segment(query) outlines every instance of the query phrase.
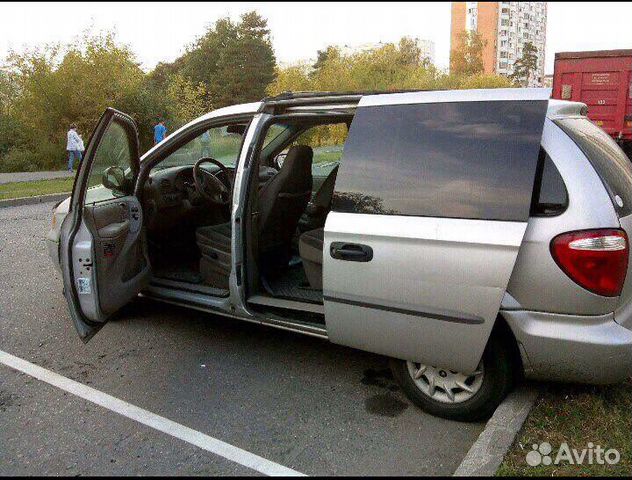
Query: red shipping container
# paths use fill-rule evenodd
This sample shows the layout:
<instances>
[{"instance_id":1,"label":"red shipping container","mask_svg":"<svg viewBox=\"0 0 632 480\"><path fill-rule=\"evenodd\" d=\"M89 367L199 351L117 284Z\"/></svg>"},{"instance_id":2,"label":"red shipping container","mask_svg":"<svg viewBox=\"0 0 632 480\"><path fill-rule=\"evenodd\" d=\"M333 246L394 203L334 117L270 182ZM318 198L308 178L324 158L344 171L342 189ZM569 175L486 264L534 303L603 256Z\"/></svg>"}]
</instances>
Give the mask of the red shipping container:
<instances>
[{"instance_id":1,"label":"red shipping container","mask_svg":"<svg viewBox=\"0 0 632 480\"><path fill-rule=\"evenodd\" d=\"M632 141L632 50L611 50L605 51L565 52L556 53L555 57L552 98L582 102L588 105L588 117L621 144L630 157Z\"/></svg>"}]
</instances>

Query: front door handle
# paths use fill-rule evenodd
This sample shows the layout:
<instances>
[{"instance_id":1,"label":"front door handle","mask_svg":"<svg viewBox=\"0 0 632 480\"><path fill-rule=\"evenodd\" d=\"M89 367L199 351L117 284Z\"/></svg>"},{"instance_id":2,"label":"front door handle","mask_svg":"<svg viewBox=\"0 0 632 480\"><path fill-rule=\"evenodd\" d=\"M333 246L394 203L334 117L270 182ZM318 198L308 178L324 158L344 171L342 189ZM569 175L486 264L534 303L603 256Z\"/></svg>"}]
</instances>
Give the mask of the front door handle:
<instances>
[{"instance_id":1,"label":"front door handle","mask_svg":"<svg viewBox=\"0 0 632 480\"><path fill-rule=\"evenodd\" d=\"M332 242L330 246L330 254L332 258L345 261L364 262L368 262L372 260L373 256L373 251L370 246L358 244L342 242Z\"/></svg>"}]
</instances>

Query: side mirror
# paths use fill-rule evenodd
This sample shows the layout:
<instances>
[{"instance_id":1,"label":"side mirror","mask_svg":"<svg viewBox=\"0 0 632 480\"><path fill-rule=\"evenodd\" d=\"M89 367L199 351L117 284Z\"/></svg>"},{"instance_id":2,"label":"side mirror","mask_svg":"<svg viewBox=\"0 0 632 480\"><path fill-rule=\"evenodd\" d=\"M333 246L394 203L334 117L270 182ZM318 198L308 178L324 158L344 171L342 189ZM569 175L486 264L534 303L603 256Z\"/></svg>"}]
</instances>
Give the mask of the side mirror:
<instances>
[{"instance_id":1,"label":"side mirror","mask_svg":"<svg viewBox=\"0 0 632 480\"><path fill-rule=\"evenodd\" d=\"M116 193L125 194L126 186L125 172L121 167L117 166L110 166L105 169L102 176L102 185Z\"/></svg>"}]
</instances>

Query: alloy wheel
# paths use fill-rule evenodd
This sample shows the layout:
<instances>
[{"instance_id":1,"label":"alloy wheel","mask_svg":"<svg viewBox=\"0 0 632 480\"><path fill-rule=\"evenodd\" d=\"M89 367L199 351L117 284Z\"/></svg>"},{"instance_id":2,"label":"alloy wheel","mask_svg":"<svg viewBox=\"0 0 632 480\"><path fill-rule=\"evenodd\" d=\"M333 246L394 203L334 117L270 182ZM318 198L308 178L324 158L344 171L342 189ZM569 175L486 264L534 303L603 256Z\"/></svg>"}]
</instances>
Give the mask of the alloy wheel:
<instances>
[{"instance_id":1,"label":"alloy wheel","mask_svg":"<svg viewBox=\"0 0 632 480\"><path fill-rule=\"evenodd\" d=\"M484 375L484 369L482 361L474 372L466 374L449 370L408 361L407 364L407 370L419 390L429 398L442 403L449 403L453 404L465 402L473 397L480 389L483 383Z\"/></svg>"}]
</instances>

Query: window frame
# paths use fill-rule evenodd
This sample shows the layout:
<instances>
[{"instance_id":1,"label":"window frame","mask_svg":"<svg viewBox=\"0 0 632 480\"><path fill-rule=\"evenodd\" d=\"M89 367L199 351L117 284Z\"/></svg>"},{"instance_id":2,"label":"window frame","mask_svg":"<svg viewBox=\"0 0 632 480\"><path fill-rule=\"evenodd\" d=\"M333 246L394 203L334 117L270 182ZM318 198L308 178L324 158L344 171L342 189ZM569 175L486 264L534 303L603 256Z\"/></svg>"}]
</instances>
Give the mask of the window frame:
<instances>
[{"instance_id":1,"label":"window frame","mask_svg":"<svg viewBox=\"0 0 632 480\"><path fill-rule=\"evenodd\" d=\"M79 201L81 206L94 205L132 194L134 189L134 185L138 177L140 165L138 134L135 124L132 123L119 112L112 109L107 109L112 111L111 116L103 131L99 132L95 129L90 138L88 145L92 143L94 135L98 135L94 138L96 145L94 153L90 152L94 158L89 158L90 164L87 169L81 188L82 193ZM128 182L130 191L122 192L116 194L114 190L108 189L101 183L100 185L108 190L112 193L111 197L88 202L89 192L90 188L89 184L92 173L96 163L96 156L102 144L104 137L107 135L112 124L116 124L121 127L126 135L129 151L129 163L128 167L124 169L125 173L125 177ZM84 150L82 162L85 162L89 152ZM128 172L132 174L128 178ZM99 184L93 187L98 188Z\"/></svg>"},{"instance_id":2,"label":"window frame","mask_svg":"<svg viewBox=\"0 0 632 480\"><path fill-rule=\"evenodd\" d=\"M204 130L207 130L211 128L239 124L247 124L246 131L250 128L251 123L255 115L254 113L242 113L238 114L211 118L183 127L183 129L175 132L159 144L157 148L148 152L140 161L140 170L137 178L135 182L134 195L141 199L143 195L144 185L148 179L153 168L169 155L194 138L202 134ZM243 151L246 135L243 135L240 151L240 156ZM237 162L235 169L239 166Z\"/></svg>"}]
</instances>

